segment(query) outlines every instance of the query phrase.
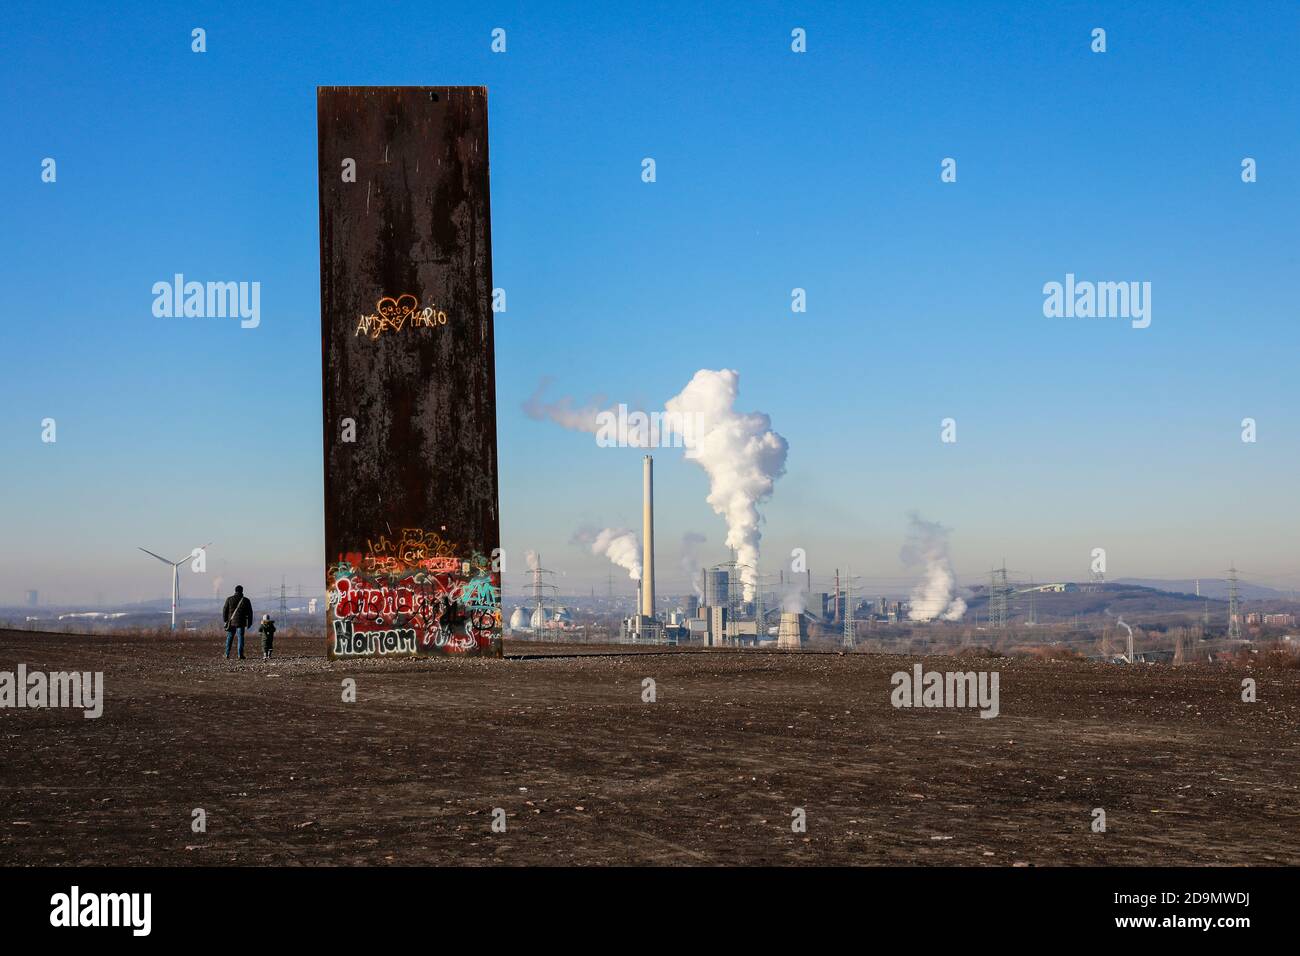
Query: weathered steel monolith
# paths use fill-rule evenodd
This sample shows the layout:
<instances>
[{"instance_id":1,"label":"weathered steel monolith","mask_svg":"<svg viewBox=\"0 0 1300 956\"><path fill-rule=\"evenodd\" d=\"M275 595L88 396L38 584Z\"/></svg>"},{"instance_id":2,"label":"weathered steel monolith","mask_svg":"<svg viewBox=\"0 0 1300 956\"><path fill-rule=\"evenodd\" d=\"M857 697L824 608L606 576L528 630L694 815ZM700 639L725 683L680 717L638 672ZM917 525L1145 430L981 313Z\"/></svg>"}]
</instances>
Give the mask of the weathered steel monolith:
<instances>
[{"instance_id":1,"label":"weathered steel monolith","mask_svg":"<svg viewBox=\"0 0 1300 956\"><path fill-rule=\"evenodd\" d=\"M501 654L499 531L486 89L479 87L319 87L318 111L325 520L328 651L330 658L380 654Z\"/></svg>"}]
</instances>

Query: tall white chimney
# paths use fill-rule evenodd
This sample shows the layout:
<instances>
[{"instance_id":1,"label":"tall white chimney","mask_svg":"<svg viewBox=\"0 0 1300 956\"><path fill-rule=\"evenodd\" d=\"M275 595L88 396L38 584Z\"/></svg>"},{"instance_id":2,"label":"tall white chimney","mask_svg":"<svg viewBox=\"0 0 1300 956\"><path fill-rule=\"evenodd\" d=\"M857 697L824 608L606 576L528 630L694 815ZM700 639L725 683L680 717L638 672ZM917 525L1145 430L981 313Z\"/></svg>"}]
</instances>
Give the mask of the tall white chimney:
<instances>
[{"instance_id":1,"label":"tall white chimney","mask_svg":"<svg viewBox=\"0 0 1300 956\"><path fill-rule=\"evenodd\" d=\"M641 615L654 618L655 610L653 521L653 456L645 455L643 459L643 572L641 592Z\"/></svg>"}]
</instances>

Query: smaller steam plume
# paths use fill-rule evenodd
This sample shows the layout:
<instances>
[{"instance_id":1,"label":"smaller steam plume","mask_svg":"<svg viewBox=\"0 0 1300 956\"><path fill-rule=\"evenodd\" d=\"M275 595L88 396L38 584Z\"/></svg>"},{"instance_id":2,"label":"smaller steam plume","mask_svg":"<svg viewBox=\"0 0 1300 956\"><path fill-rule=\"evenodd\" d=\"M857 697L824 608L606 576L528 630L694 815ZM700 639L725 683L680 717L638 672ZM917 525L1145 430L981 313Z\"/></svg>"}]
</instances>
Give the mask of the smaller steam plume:
<instances>
[{"instance_id":1,"label":"smaller steam plume","mask_svg":"<svg viewBox=\"0 0 1300 956\"><path fill-rule=\"evenodd\" d=\"M1133 662L1133 629L1120 617L1117 623L1127 631L1127 637L1126 658L1131 665Z\"/></svg>"},{"instance_id":2,"label":"smaller steam plume","mask_svg":"<svg viewBox=\"0 0 1300 956\"><path fill-rule=\"evenodd\" d=\"M909 567L924 566L924 578L910 594L909 620L921 622L936 620L956 621L962 618L967 608L966 602L956 595L956 581L949 554L948 540L949 530L937 523L925 521L917 512L910 512L908 534L900 557Z\"/></svg>"},{"instance_id":3,"label":"smaller steam plume","mask_svg":"<svg viewBox=\"0 0 1300 956\"><path fill-rule=\"evenodd\" d=\"M806 609L805 603L806 595L797 585L787 584L781 596L781 606L783 611L788 612L803 613Z\"/></svg>"},{"instance_id":4,"label":"smaller steam plume","mask_svg":"<svg viewBox=\"0 0 1300 956\"><path fill-rule=\"evenodd\" d=\"M582 531L575 535L575 541L589 545L593 554L606 557L617 566L627 571L631 580L640 581L642 576L642 551L639 538L635 532L627 529L606 528L598 532Z\"/></svg>"},{"instance_id":5,"label":"smaller steam plume","mask_svg":"<svg viewBox=\"0 0 1300 956\"><path fill-rule=\"evenodd\" d=\"M703 591L701 583L701 573L703 565L700 555L700 547L707 539L705 535L695 532L688 532L683 535L681 547L681 566L692 586L696 595L703 600Z\"/></svg>"}]
</instances>

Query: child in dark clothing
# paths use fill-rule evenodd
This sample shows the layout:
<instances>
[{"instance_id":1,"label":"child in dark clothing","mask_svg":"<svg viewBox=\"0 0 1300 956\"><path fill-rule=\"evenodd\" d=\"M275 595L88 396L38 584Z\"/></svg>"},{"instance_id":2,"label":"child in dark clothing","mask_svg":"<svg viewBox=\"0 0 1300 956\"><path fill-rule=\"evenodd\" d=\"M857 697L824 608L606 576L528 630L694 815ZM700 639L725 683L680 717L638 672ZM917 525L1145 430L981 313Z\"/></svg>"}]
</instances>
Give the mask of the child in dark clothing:
<instances>
[{"instance_id":1,"label":"child in dark clothing","mask_svg":"<svg viewBox=\"0 0 1300 956\"><path fill-rule=\"evenodd\" d=\"M276 627L274 622L269 615L264 615L261 624L259 628L259 632L262 636L262 645L264 660L269 660L272 655L274 638Z\"/></svg>"}]
</instances>

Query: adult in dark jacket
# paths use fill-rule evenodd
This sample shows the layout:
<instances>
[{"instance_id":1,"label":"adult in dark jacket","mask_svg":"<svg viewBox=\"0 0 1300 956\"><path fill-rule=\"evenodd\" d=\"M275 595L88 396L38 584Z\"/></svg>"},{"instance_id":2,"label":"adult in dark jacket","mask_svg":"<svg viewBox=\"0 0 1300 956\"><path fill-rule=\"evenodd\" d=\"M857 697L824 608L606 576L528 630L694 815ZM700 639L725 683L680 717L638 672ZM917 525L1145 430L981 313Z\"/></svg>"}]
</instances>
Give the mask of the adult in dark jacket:
<instances>
[{"instance_id":1,"label":"adult in dark jacket","mask_svg":"<svg viewBox=\"0 0 1300 956\"><path fill-rule=\"evenodd\" d=\"M242 586L236 586L234 594L227 598L223 607L223 621L227 634L225 649L225 657L229 659L235 633L238 631L238 659L244 660L245 629L252 624L253 612L250 600L244 596Z\"/></svg>"}]
</instances>

